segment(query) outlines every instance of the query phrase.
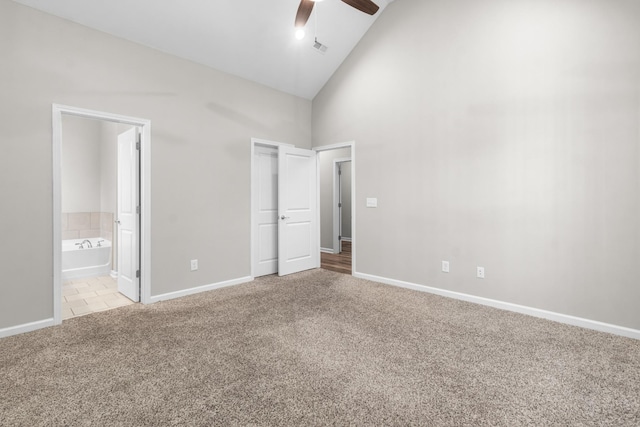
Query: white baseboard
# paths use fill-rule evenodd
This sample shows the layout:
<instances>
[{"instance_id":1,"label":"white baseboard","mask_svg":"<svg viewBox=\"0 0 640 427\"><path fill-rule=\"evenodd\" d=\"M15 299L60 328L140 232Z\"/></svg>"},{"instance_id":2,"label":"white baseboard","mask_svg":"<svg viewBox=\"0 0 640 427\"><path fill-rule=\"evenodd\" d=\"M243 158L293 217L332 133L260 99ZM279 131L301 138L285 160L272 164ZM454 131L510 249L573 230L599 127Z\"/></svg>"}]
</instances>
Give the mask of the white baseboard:
<instances>
[{"instance_id":1,"label":"white baseboard","mask_svg":"<svg viewBox=\"0 0 640 427\"><path fill-rule=\"evenodd\" d=\"M240 278L234 279L213 284L205 285L197 287L168 293L150 297L149 303L153 303L177 298L185 296L230 286L238 285L244 283L250 282L254 279L249 276Z\"/></svg>"},{"instance_id":2,"label":"white baseboard","mask_svg":"<svg viewBox=\"0 0 640 427\"><path fill-rule=\"evenodd\" d=\"M10 327L2 329L0 329L0 338L16 335L29 332L47 327L53 326L55 325L54 318L43 320L20 325Z\"/></svg>"},{"instance_id":3,"label":"white baseboard","mask_svg":"<svg viewBox=\"0 0 640 427\"><path fill-rule=\"evenodd\" d=\"M334 253L333 249L327 248L322 248L321 246L320 251L320 252L333 254Z\"/></svg>"},{"instance_id":4,"label":"white baseboard","mask_svg":"<svg viewBox=\"0 0 640 427\"><path fill-rule=\"evenodd\" d=\"M567 324L635 339L640 339L640 330L633 329L625 327L559 313L544 310L476 296L417 284L373 275L355 272L353 276L359 278L390 285L434 294L442 296L510 311Z\"/></svg>"}]
</instances>

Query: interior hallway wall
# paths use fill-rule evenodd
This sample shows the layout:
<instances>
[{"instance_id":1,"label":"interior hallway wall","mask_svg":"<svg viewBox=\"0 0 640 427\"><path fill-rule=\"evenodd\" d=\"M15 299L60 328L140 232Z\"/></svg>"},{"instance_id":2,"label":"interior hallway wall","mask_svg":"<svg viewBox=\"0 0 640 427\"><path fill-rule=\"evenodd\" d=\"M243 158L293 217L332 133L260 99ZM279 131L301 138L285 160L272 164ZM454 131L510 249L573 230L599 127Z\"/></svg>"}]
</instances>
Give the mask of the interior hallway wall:
<instances>
[{"instance_id":1,"label":"interior hallway wall","mask_svg":"<svg viewBox=\"0 0 640 427\"><path fill-rule=\"evenodd\" d=\"M323 151L318 152L319 162L320 198L321 248L333 250L333 179L333 160L339 158L349 158L351 154L350 148L341 148L339 149Z\"/></svg>"},{"instance_id":2,"label":"interior hallway wall","mask_svg":"<svg viewBox=\"0 0 640 427\"><path fill-rule=\"evenodd\" d=\"M351 196L352 190L351 192L352 179L351 168L352 164L351 161L341 162L341 192L342 204L341 215L342 227L341 236L348 239L352 239L352 211L351 207L352 203Z\"/></svg>"},{"instance_id":3,"label":"interior hallway wall","mask_svg":"<svg viewBox=\"0 0 640 427\"><path fill-rule=\"evenodd\" d=\"M640 292L638 266L640 258L640 2L633 0L486 0L479 2L456 0L401 0L388 7L313 102L313 146L355 139L358 153L357 198L357 272L489 298L640 330ZM378 197L378 208L365 208L365 197ZM476 279L476 266L485 266L486 279ZM451 273L441 273L441 260L450 261Z\"/></svg>"},{"instance_id":4,"label":"interior hallway wall","mask_svg":"<svg viewBox=\"0 0 640 427\"><path fill-rule=\"evenodd\" d=\"M53 103L142 118L151 120L151 176L152 296L250 276L250 138L254 137L291 143L304 148L311 147L311 102L57 18L7 0L0 0L0 53L4 65L0 69L0 90L7 101L0 108L0 139L4 148L0 160L0 195L5 203L16 208L6 210L0 223L0 260L4 286L0 286L0 329L53 318L52 133L51 112ZM199 271L190 272L190 259L199 259ZM17 228L16 224L29 224L27 230Z\"/></svg>"}]
</instances>

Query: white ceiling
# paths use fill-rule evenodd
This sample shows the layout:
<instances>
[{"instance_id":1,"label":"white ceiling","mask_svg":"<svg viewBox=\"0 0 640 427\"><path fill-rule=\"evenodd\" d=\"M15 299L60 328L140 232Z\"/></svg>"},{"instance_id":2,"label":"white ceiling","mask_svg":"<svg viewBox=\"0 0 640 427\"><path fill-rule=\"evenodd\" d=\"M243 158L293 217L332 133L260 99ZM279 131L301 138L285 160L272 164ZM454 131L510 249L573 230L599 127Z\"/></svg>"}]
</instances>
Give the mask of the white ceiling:
<instances>
[{"instance_id":1,"label":"white ceiling","mask_svg":"<svg viewBox=\"0 0 640 427\"><path fill-rule=\"evenodd\" d=\"M339 0L326 0L317 3L305 29L308 34L302 41L294 39L294 20L300 0L183 0L179 1L155 0L13 0L20 3L110 34L178 56L307 99L313 99L384 9L392 0L373 0L381 9L373 16L362 13ZM318 41L329 47L324 55L312 48L316 28Z\"/></svg>"}]
</instances>

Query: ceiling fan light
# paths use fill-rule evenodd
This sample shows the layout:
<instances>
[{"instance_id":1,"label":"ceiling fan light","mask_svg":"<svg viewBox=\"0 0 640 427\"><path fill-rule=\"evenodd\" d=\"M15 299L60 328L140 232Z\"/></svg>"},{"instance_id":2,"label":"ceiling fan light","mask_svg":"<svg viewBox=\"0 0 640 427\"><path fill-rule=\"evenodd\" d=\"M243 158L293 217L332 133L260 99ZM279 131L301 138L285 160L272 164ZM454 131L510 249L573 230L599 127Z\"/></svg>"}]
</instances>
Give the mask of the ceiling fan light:
<instances>
[{"instance_id":1,"label":"ceiling fan light","mask_svg":"<svg viewBox=\"0 0 640 427\"><path fill-rule=\"evenodd\" d=\"M295 33L295 37L297 40L301 40L305 37L305 33L304 29L300 28L298 28Z\"/></svg>"}]
</instances>

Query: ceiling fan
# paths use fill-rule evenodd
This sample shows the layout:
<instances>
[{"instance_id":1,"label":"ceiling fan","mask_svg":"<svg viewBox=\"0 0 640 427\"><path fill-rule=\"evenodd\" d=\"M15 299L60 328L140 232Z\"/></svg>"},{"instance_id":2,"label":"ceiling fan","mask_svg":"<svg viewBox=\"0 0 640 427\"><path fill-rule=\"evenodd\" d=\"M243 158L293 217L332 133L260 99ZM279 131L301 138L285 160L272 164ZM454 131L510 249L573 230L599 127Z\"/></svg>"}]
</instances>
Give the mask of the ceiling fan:
<instances>
[{"instance_id":1,"label":"ceiling fan","mask_svg":"<svg viewBox=\"0 0 640 427\"><path fill-rule=\"evenodd\" d=\"M295 19L295 27L300 28L304 27L308 20L314 7L315 2L320 0L301 0ZM370 15L374 15L378 11L379 7L372 0L341 0L345 3L360 11Z\"/></svg>"}]
</instances>

